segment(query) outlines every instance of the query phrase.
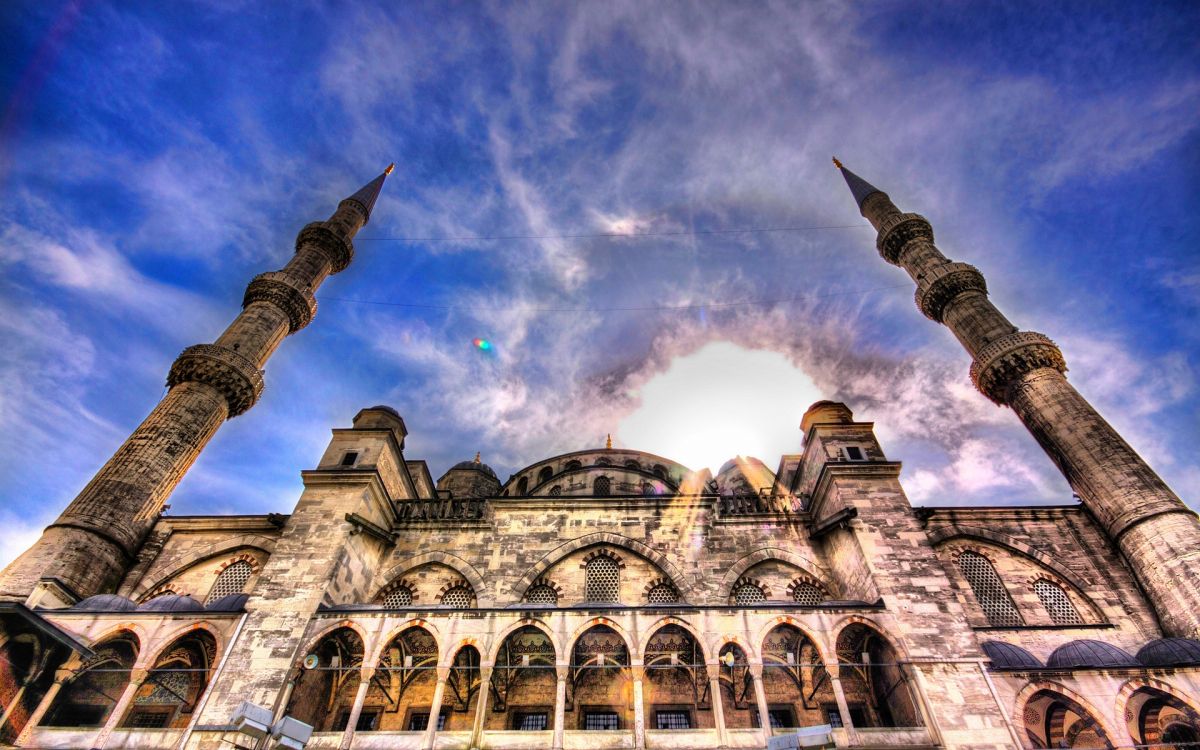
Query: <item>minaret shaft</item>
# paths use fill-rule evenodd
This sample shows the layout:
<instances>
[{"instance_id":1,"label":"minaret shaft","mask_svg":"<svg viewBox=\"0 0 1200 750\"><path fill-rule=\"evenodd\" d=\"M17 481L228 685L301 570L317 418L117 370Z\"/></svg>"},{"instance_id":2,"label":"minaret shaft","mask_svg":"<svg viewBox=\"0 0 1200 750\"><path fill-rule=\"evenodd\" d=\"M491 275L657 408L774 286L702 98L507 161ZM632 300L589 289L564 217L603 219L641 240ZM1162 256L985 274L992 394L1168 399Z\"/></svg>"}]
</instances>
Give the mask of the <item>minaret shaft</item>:
<instances>
[{"instance_id":1,"label":"minaret shaft","mask_svg":"<svg viewBox=\"0 0 1200 750\"><path fill-rule=\"evenodd\" d=\"M281 271L260 274L248 285L241 312L214 343L189 347L175 361L168 376L168 393L36 543L0 574L0 599L29 599L43 579L54 579L59 598L82 597L112 589L124 574L174 489L224 421L247 410L257 401L263 387L261 368L286 336L306 326L316 313L315 291L328 276L344 269L353 258L352 238L367 221L383 176L341 204L329 220L308 225L298 235L295 255Z\"/></svg>"},{"instance_id":2,"label":"minaret shaft","mask_svg":"<svg viewBox=\"0 0 1200 750\"><path fill-rule=\"evenodd\" d=\"M1019 331L988 299L985 279L975 267L947 259L935 246L931 225L920 215L900 212L887 195L844 170L861 211L878 231L877 246L885 260L906 270L917 285L916 303L925 316L948 327L972 357L971 377L980 391L996 403L1011 407L1066 478L1069 484L1118 545L1157 611L1164 630L1171 636L1200 637L1200 522L1162 480L1065 378L1066 364L1057 346L1042 334Z\"/></svg>"}]
</instances>

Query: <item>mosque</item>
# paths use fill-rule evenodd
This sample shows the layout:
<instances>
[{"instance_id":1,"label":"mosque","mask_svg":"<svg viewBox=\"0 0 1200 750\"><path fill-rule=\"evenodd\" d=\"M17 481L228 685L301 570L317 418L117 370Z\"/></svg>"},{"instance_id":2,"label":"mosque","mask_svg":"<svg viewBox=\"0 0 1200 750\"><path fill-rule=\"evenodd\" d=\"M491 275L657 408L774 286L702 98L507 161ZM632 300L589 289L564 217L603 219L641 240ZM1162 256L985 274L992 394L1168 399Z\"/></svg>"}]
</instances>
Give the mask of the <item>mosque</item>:
<instances>
[{"instance_id":1,"label":"mosque","mask_svg":"<svg viewBox=\"0 0 1200 750\"><path fill-rule=\"evenodd\" d=\"M313 321L319 284L352 262L354 236L368 221L391 167L339 205L331 217L302 228L290 263L250 281L240 314L213 343L188 347L171 366L163 399L34 545L0 574L0 743L31 748L282 748L434 750L690 750L811 746L849 748L1200 748L1200 522L1068 381L1063 354L1046 335L1017 328L992 303L981 271L942 255L929 223L838 164L861 213L876 228L879 254L913 278L919 310L951 331L971 356L970 377L982 394L1017 414L1079 497L1056 507L912 507L901 484L901 466L846 404L821 400L804 413L795 452L770 461L735 457L713 475L658 455L606 445L538 459L503 481L476 455L435 476L425 462L404 452L408 426L394 408L369 406L335 428L321 461L301 472L304 488L292 509L266 515L180 516L162 513L170 494L221 424L253 407L264 387L262 367L281 342Z\"/></svg>"}]
</instances>

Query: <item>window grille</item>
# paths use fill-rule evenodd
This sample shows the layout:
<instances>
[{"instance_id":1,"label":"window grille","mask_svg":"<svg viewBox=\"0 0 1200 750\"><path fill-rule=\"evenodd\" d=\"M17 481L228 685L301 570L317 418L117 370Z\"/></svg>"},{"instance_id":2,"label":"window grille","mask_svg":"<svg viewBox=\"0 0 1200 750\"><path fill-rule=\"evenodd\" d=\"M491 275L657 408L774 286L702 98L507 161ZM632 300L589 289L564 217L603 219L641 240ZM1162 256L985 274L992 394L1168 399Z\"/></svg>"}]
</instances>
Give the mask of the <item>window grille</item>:
<instances>
[{"instance_id":1,"label":"window grille","mask_svg":"<svg viewBox=\"0 0 1200 750\"><path fill-rule=\"evenodd\" d=\"M547 729L548 725L548 714L544 712L539 713L521 713L517 714L514 724L514 729L522 731L543 731Z\"/></svg>"},{"instance_id":2,"label":"window grille","mask_svg":"<svg viewBox=\"0 0 1200 750\"><path fill-rule=\"evenodd\" d=\"M607 477L599 477L594 482L594 490L593 494L597 496L609 496L611 493L611 480Z\"/></svg>"},{"instance_id":3,"label":"window grille","mask_svg":"<svg viewBox=\"0 0 1200 750\"><path fill-rule=\"evenodd\" d=\"M740 605L746 605L766 601L766 596L762 589L757 585L750 583L741 583L734 588L733 593L734 603Z\"/></svg>"},{"instance_id":4,"label":"window grille","mask_svg":"<svg viewBox=\"0 0 1200 750\"><path fill-rule=\"evenodd\" d=\"M391 609L402 608L411 606L413 600L411 590L405 586L401 585L386 593L383 602L384 607Z\"/></svg>"},{"instance_id":5,"label":"window grille","mask_svg":"<svg viewBox=\"0 0 1200 750\"><path fill-rule=\"evenodd\" d=\"M820 604L824 599L824 594L822 590L814 584L808 583L799 583L793 589L793 598L795 602L807 606L815 606Z\"/></svg>"},{"instance_id":6,"label":"window grille","mask_svg":"<svg viewBox=\"0 0 1200 750\"><path fill-rule=\"evenodd\" d=\"M602 555L594 558L586 564L585 577L585 600L595 602L619 602L619 570L618 563L610 557Z\"/></svg>"},{"instance_id":7,"label":"window grille","mask_svg":"<svg viewBox=\"0 0 1200 750\"><path fill-rule=\"evenodd\" d=\"M549 480L552 476L553 472L551 467L547 466L542 468L539 472L538 477L538 483L540 484L545 482Z\"/></svg>"},{"instance_id":8,"label":"window grille","mask_svg":"<svg viewBox=\"0 0 1200 750\"><path fill-rule=\"evenodd\" d=\"M586 712L584 718L584 730L615 730L619 729L619 722L617 712Z\"/></svg>"},{"instance_id":9,"label":"window grille","mask_svg":"<svg viewBox=\"0 0 1200 750\"><path fill-rule=\"evenodd\" d=\"M1047 580L1037 580L1034 585L1034 589L1041 602L1054 624L1059 625L1080 625L1084 622L1065 591L1059 586Z\"/></svg>"},{"instance_id":10,"label":"window grille","mask_svg":"<svg viewBox=\"0 0 1200 750\"><path fill-rule=\"evenodd\" d=\"M561 485L554 485L549 491L549 495L557 497L562 495L562 489Z\"/></svg>"},{"instance_id":11,"label":"window grille","mask_svg":"<svg viewBox=\"0 0 1200 750\"><path fill-rule=\"evenodd\" d=\"M653 604L666 604L678 602L678 594L674 587L665 583L660 583L651 588L647 594L647 602Z\"/></svg>"},{"instance_id":12,"label":"window grille","mask_svg":"<svg viewBox=\"0 0 1200 750\"><path fill-rule=\"evenodd\" d=\"M242 593L252 572L252 567L250 563L244 560L238 560L225 568L214 583L205 603L210 603L225 596Z\"/></svg>"},{"instance_id":13,"label":"window grille","mask_svg":"<svg viewBox=\"0 0 1200 750\"><path fill-rule=\"evenodd\" d=\"M429 720L429 713L427 712L415 712L410 715L408 731L423 731L428 728ZM437 730L441 732L444 728L446 717L446 713L441 713L438 718L437 725Z\"/></svg>"},{"instance_id":14,"label":"window grille","mask_svg":"<svg viewBox=\"0 0 1200 750\"><path fill-rule=\"evenodd\" d=\"M471 607L473 598L472 590L464 586L454 586L443 593L441 600L441 604L455 609L466 609Z\"/></svg>"},{"instance_id":15,"label":"window grille","mask_svg":"<svg viewBox=\"0 0 1200 750\"><path fill-rule=\"evenodd\" d=\"M157 710L143 710L137 709L132 714L125 725L131 728L158 729L167 727L172 716L172 712Z\"/></svg>"},{"instance_id":16,"label":"window grille","mask_svg":"<svg viewBox=\"0 0 1200 750\"><path fill-rule=\"evenodd\" d=\"M686 711L657 711L655 715L656 717L656 728L662 730L667 730L690 729L690 714Z\"/></svg>"},{"instance_id":17,"label":"window grille","mask_svg":"<svg viewBox=\"0 0 1200 750\"><path fill-rule=\"evenodd\" d=\"M528 589L526 593L525 599L528 603L557 605L557 593L555 589L549 585L545 584L537 584Z\"/></svg>"},{"instance_id":18,"label":"window grille","mask_svg":"<svg viewBox=\"0 0 1200 750\"><path fill-rule=\"evenodd\" d=\"M788 709L775 708L768 710L769 725L772 729L796 727L796 725L792 711Z\"/></svg>"},{"instance_id":19,"label":"window grille","mask_svg":"<svg viewBox=\"0 0 1200 750\"><path fill-rule=\"evenodd\" d=\"M983 556L969 550L961 553L958 558L958 566L970 585L979 604L991 626L998 627L1021 626L1023 622L1016 607L991 563Z\"/></svg>"}]
</instances>

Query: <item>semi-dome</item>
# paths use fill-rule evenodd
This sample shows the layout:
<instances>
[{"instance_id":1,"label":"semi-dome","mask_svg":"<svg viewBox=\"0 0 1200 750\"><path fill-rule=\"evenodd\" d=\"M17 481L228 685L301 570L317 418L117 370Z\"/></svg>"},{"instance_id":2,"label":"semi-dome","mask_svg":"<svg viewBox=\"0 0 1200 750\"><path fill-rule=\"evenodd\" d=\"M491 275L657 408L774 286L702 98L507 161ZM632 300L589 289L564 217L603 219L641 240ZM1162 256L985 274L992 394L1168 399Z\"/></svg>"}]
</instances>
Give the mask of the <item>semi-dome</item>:
<instances>
[{"instance_id":1,"label":"semi-dome","mask_svg":"<svg viewBox=\"0 0 1200 750\"><path fill-rule=\"evenodd\" d=\"M152 599L137 607L137 611L150 612L190 612L203 611L204 607L200 602L190 596L182 595L164 595Z\"/></svg>"},{"instance_id":2,"label":"semi-dome","mask_svg":"<svg viewBox=\"0 0 1200 750\"><path fill-rule=\"evenodd\" d=\"M1073 669L1139 666L1137 661L1124 650L1102 641L1087 639L1082 639L1069 642L1057 648L1047 660L1047 666L1053 668Z\"/></svg>"},{"instance_id":3,"label":"semi-dome","mask_svg":"<svg viewBox=\"0 0 1200 750\"><path fill-rule=\"evenodd\" d=\"M1200 640L1185 638L1162 638L1151 641L1143 646L1136 654L1137 661L1143 665L1151 667L1167 667L1200 665Z\"/></svg>"},{"instance_id":4,"label":"semi-dome","mask_svg":"<svg viewBox=\"0 0 1200 750\"><path fill-rule=\"evenodd\" d=\"M1017 670L1040 669L1044 666L1036 657L1022 647L1002 641L994 640L982 642L981 647L992 663L993 668L999 670Z\"/></svg>"},{"instance_id":5,"label":"semi-dome","mask_svg":"<svg viewBox=\"0 0 1200 750\"><path fill-rule=\"evenodd\" d=\"M219 611L223 612L238 611L242 610L249 597L248 593L236 593L227 595L219 598L207 604L204 608L209 611Z\"/></svg>"},{"instance_id":6,"label":"semi-dome","mask_svg":"<svg viewBox=\"0 0 1200 750\"><path fill-rule=\"evenodd\" d=\"M125 597L113 594L100 594L88 597L73 605L70 609L74 611L87 612L127 612L136 610L138 606L135 602Z\"/></svg>"}]
</instances>

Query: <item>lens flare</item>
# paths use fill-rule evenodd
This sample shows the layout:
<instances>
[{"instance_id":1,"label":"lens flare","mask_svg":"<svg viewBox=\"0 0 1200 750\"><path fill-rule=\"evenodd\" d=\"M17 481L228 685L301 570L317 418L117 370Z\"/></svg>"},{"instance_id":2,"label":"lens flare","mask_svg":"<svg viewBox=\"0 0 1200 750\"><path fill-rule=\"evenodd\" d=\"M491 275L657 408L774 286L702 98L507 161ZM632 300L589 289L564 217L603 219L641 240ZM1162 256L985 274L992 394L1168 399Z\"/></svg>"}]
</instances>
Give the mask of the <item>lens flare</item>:
<instances>
[{"instance_id":1,"label":"lens flare","mask_svg":"<svg viewBox=\"0 0 1200 750\"><path fill-rule=\"evenodd\" d=\"M493 345L489 340L482 338L474 338L472 344L479 350L485 352L489 352L493 349Z\"/></svg>"}]
</instances>

